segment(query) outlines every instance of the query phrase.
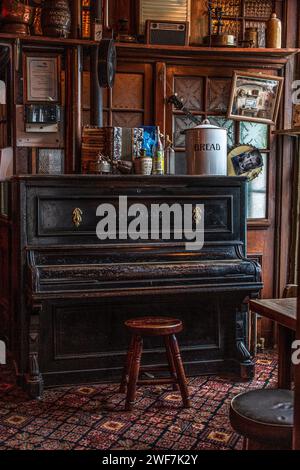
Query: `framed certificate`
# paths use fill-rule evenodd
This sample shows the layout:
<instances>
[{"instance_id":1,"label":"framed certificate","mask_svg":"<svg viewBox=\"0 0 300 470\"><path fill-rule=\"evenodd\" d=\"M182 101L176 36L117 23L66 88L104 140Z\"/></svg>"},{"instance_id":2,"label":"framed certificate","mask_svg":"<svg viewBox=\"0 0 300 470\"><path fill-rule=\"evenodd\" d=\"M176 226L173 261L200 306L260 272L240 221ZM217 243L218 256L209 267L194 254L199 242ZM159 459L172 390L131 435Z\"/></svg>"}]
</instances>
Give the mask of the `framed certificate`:
<instances>
[{"instance_id":1,"label":"framed certificate","mask_svg":"<svg viewBox=\"0 0 300 470\"><path fill-rule=\"evenodd\" d=\"M30 54L25 54L24 61L24 97L26 103L39 102L54 102L56 103L60 101L60 56L51 54L42 56Z\"/></svg>"}]
</instances>

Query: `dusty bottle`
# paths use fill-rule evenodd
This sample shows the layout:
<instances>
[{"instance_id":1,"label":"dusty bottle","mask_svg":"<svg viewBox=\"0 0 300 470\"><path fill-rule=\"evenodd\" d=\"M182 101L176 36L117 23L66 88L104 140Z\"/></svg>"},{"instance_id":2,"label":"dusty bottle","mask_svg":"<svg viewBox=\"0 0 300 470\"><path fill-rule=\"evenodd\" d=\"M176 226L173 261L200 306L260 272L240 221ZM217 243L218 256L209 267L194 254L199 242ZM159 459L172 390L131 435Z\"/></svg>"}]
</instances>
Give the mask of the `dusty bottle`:
<instances>
[{"instance_id":1,"label":"dusty bottle","mask_svg":"<svg viewBox=\"0 0 300 470\"><path fill-rule=\"evenodd\" d=\"M270 19L267 24L266 44L267 48L281 48L282 46L282 25L281 20L277 17L276 13L273 13Z\"/></svg>"},{"instance_id":2,"label":"dusty bottle","mask_svg":"<svg viewBox=\"0 0 300 470\"><path fill-rule=\"evenodd\" d=\"M165 154L165 158L166 174L171 175L175 175L175 151L172 145L172 141L170 139L168 135L167 134L166 143Z\"/></svg>"},{"instance_id":3,"label":"dusty bottle","mask_svg":"<svg viewBox=\"0 0 300 470\"><path fill-rule=\"evenodd\" d=\"M164 147L162 143L161 136L160 132L158 127L157 139L157 143L156 148L154 145L153 154L153 174L156 175L163 175L164 173Z\"/></svg>"}]
</instances>

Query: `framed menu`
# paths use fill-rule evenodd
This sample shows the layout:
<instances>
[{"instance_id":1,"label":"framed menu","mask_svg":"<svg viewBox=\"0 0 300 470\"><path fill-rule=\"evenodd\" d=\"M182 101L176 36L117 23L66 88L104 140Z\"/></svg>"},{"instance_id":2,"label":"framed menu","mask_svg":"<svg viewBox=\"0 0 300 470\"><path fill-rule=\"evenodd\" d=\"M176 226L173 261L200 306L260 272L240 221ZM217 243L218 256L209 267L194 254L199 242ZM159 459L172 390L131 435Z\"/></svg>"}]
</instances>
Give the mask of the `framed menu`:
<instances>
[{"instance_id":1,"label":"framed menu","mask_svg":"<svg viewBox=\"0 0 300 470\"><path fill-rule=\"evenodd\" d=\"M59 102L60 98L60 55L47 55L41 56L30 54L26 54L24 60L25 60L24 81L25 103L40 102Z\"/></svg>"}]
</instances>

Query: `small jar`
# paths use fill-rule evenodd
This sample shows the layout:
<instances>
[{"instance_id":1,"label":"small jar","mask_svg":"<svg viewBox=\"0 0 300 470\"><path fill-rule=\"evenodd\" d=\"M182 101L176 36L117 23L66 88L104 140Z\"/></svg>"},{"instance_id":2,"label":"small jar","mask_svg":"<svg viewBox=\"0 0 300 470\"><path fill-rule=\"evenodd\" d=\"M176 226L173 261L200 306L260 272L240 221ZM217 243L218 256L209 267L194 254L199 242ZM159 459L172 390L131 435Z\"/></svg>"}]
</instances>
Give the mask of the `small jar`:
<instances>
[{"instance_id":1,"label":"small jar","mask_svg":"<svg viewBox=\"0 0 300 470\"><path fill-rule=\"evenodd\" d=\"M151 157L139 157L135 159L134 163L135 173L141 175L148 176L152 174L152 168L153 162Z\"/></svg>"},{"instance_id":2,"label":"small jar","mask_svg":"<svg viewBox=\"0 0 300 470\"><path fill-rule=\"evenodd\" d=\"M246 28L245 33L245 42L249 43L251 48L258 48L258 30L257 28L249 27L251 28Z\"/></svg>"}]
</instances>

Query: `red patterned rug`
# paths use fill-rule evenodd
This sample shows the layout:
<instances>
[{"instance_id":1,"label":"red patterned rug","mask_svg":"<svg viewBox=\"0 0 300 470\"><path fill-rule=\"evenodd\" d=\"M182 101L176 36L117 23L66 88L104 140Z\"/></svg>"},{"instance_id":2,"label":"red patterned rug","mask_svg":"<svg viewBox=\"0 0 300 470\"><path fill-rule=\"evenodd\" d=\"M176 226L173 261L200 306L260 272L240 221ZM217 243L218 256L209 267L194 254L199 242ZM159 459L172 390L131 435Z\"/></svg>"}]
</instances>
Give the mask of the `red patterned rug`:
<instances>
[{"instance_id":1,"label":"red patterned rug","mask_svg":"<svg viewBox=\"0 0 300 470\"><path fill-rule=\"evenodd\" d=\"M274 355L263 354L257 358L256 377L251 383L236 382L236 377L197 377L189 380L192 408L187 410L181 409L181 398L177 392L172 392L167 386L143 388L139 389L134 412L124 412L124 395L118 394L118 386L113 384L101 385L68 387L46 390L41 401L30 401L21 389L15 386L9 371L0 366L0 450L88 450L92 449L113 450L218 450L242 449L242 438L232 431L228 418L229 405L232 398L239 393L254 388L277 387L277 362Z\"/></svg>"}]
</instances>

